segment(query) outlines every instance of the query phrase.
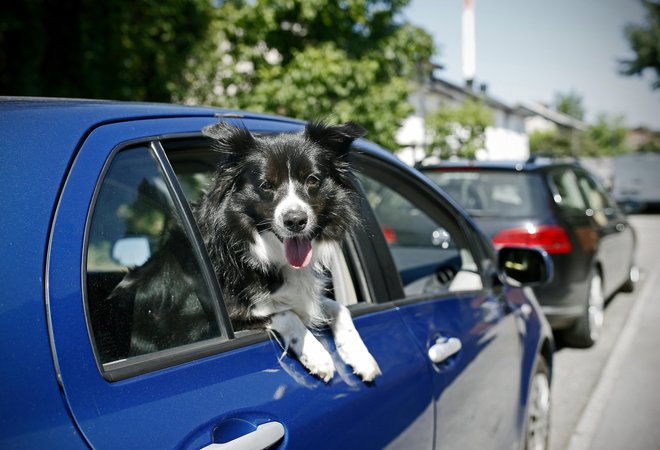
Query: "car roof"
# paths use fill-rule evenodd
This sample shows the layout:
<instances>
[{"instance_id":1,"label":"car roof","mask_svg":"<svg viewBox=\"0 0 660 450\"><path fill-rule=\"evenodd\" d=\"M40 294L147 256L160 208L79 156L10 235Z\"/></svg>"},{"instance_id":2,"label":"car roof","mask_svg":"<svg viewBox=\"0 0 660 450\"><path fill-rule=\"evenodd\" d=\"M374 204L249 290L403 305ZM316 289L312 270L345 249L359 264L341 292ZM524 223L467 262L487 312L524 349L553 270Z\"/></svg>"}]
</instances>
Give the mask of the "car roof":
<instances>
[{"instance_id":1,"label":"car roof","mask_svg":"<svg viewBox=\"0 0 660 450\"><path fill-rule=\"evenodd\" d=\"M173 117L193 117L232 116L265 120L272 120L293 123L302 123L304 122L284 117L224 108L160 103L89 99L51 98L29 97L16 97L0 96L0 114L4 117L0 126L10 126L20 121L21 127L26 125L22 120L28 117L32 123L39 119L78 122L79 128L96 126L106 123L154 118Z\"/></svg>"},{"instance_id":2,"label":"car roof","mask_svg":"<svg viewBox=\"0 0 660 450\"><path fill-rule=\"evenodd\" d=\"M544 171L552 168L561 167L580 167L579 160L564 158L554 158L536 157L532 156L527 160L523 161L519 160L511 161L502 160L498 161L482 161L472 160L450 161L444 161L440 163L418 166L419 171L440 171L463 170L479 170L508 171L529 172Z\"/></svg>"},{"instance_id":3,"label":"car roof","mask_svg":"<svg viewBox=\"0 0 660 450\"><path fill-rule=\"evenodd\" d=\"M26 161L39 161L40 166L49 166L52 173L63 173L67 166L59 167L63 161L68 162L92 129L105 124L157 118L198 117L239 118L260 120L283 124L283 129L290 129L290 125L305 125L305 121L275 115L225 108L157 103L135 102L108 100L0 96L0 133L3 137L0 147L0 162L9 163L0 165L0 175L4 175L3 167L8 170L19 159ZM395 163L401 162L379 146L360 138L356 143L363 149L381 156ZM23 169L33 169L33 165ZM29 175L29 170L22 172Z\"/></svg>"}]
</instances>

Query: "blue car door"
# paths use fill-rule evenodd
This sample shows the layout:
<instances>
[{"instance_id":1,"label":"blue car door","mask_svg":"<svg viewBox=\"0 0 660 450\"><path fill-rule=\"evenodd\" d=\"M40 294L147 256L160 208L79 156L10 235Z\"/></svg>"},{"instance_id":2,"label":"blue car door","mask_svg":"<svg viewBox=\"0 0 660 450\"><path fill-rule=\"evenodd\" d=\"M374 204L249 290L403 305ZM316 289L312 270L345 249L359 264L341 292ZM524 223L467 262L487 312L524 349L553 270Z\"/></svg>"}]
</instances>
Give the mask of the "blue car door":
<instances>
[{"instance_id":1,"label":"blue car door","mask_svg":"<svg viewBox=\"0 0 660 450\"><path fill-rule=\"evenodd\" d=\"M524 369L521 335L516 318L520 313L515 300L505 299L503 287L492 287L496 278L493 263L484 251L483 240L450 202L403 169L398 172L365 156L361 164L361 181L382 235L383 248L380 260L394 270L398 289L392 287L404 320L414 336L418 347L426 356L433 377L436 427L435 447L451 449L472 448L517 448L523 423L521 376Z\"/></svg>"},{"instance_id":2,"label":"blue car door","mask_svg":"<svg viewBox=\"0 0 660 450\"><path fill-rule=\"evenodd\" d=\"M55 366L67 406L80 431L92 448L198 448L239 439L249 448L265 448L275 443L281 448L319 449L432 448L433 438L432 376L425 356L418 349L394 302L379 302L389 296L387 282L373 283L374 268L353 240L349 240L339 268L332 274L337 300L349 304L360 334L384 373L369 385L362 382L336 355L331 339L323 332L319 335L334 357L337 373L328 385L307 373L297 361L284 353L276 341L262 331L234 332L222 306L221 291L215 280L183 194L191 195L203 180L206 162L200 129L218 119L210 117L164 118L107 124L92 130L81 145L61 192L51 232L46 273L47 308ZM132 320L132 304L114 299L111 293L130 267L141 265L162 244L161 239L173 221L186 224L180 248L198 271L200 308L189 316L193 327L195 314L205 316L210 324L199 341L181 342L175 337L156 351L135 355L128 351L131 331L139 325ZM301 125L244 118L235 123L262 132L288 131ZM198 160L183 155L203 154Z\"/></svg>"}]
</instances>

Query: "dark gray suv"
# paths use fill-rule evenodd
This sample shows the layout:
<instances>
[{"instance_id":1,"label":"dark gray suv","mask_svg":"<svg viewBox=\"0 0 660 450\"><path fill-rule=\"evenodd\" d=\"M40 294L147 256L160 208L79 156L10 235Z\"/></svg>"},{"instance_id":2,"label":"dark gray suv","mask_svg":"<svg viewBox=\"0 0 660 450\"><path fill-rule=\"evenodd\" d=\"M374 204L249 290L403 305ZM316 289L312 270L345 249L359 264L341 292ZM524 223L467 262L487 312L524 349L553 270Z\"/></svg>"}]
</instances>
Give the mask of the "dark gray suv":
<instances>
[{"instance_id":1,"label":"dark gray suv","mask_svg":"<svg viewBox=\"0 0 660 450\"><path fill-rule=\"evenodd\" d=\"M619 290L631 291L638 277L638 270L635 264L636 235L624 213L610 197L597 178L577 162L563 162L544 159L531 159L526 162L459 162L419 167L419 169L444 189L469 213L491 239L496 248L508 246L541 247L551 256L555 269L554 280L550 283L534 290L551 325L564 345L575 347L590 347L598 339L603 322L605 301Z\"/></svg>"}]
</instances>

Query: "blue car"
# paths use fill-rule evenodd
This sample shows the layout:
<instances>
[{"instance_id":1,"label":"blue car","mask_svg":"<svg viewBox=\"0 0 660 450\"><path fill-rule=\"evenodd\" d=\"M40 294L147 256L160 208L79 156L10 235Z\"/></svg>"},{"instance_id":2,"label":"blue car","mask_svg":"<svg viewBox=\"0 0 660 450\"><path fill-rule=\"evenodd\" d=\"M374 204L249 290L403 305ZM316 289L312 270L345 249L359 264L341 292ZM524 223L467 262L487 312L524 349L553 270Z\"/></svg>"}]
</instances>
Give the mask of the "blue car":
<instances>
[{"instance_id":1,"label":"blue car","mask_svg":"<svg viewBox=\"0 0 660 450\"><path fill-rule=\"evenodd\" d=\"M371 383L363 383L339 358L327 330L315 331L332 355L338 372L328 384L309 374L295 358L283 352L275 338L260 330L235 331L227 316L219 287L190 211L210 181L219 157L200 130L220 119L255 133L285 133L303 129L303 121L238 111L170 105L53 99L0 98L1 265L0 324L1 355L0 448L156 448L270 448L321 449L544 448L547 444L553 345L552 334L529 287L550 279L553 265L543 251L505 246L497 253L463 210L438 187L366 139L355 141L354 163L363 195L359 215L363 225L347 238L329 274L328 295L349 308L360 334L383 373ZM214 319L209 334L197 341L136 355L129 352L130 333L141 324L132 322L133 303L118 300L110 294L130 269L141 265L160 248L173 221L190 226L190 239L180 243L207 290L205 306Z\"/></svg>"}]
</instances>

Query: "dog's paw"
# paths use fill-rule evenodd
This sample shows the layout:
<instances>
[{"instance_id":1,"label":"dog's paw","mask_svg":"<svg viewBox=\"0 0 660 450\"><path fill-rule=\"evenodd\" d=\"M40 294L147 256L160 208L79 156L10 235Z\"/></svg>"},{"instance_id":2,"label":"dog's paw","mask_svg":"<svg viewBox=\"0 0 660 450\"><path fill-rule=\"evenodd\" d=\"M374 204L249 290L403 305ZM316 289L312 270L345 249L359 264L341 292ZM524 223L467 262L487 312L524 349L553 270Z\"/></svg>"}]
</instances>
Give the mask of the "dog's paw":
<instances>
[{"instance_id":1,"label":"dog's paw","mask_svg":"<svg viewBox=\"0 0 660 450\"><path fill-rule=\"evenodd\" d=\"M315 340L311 340L305 343L302 353L299 358L302 365L312 374L318 377L326 383L327 383L333 378L335 371L335 367L331 356L321 343Z\"/></svg>"},{"instance_id":2,"label":"dog's paw","mask_svg":"<svg viewBox=\"0 0 660 450\"><path fill-rule=\"evenodd\" d=\"M377 376L382 375L380 368L376 361L368 351L358 357L353 359L352 363L348 363L353 369L354 373L360 377L365 382L372 382Z\"/></svg>"},{"instance_id":3,"label":"dog's paw","mask_svg":"<svg viewBox=\"0 0 660 450\"><path fill-rule=\"evenodd\" d=\"M354 339L347 342L342 342L342 345L337 345L337 350L342 358L364 382L371 382L382 373L374 357L369 352L363 343L360 338Z\"/></svg>"}]
</instances>

